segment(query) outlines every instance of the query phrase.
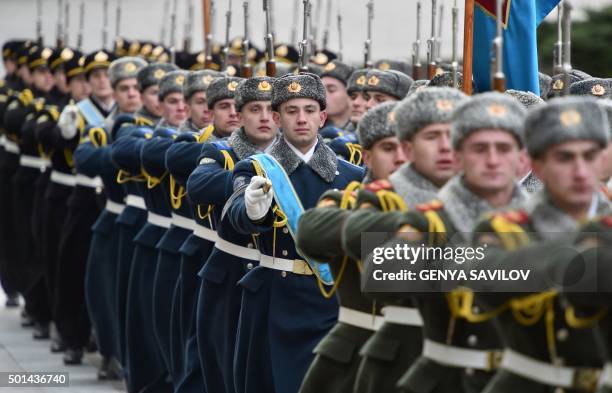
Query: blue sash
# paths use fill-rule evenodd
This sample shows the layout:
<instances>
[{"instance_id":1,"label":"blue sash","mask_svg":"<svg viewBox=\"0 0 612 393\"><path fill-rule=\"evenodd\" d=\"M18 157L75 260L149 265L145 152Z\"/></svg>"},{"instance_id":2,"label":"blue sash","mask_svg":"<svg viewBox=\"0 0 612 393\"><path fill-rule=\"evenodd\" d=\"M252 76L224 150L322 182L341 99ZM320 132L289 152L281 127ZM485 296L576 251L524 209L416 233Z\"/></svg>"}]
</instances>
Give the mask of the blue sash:
<instances>
[{"instance_id":1,"label":"blue sash","mask_svg":"<svg viewBox=\"0 0 612 393\"><path fill-rule=\"evenodd\" d=\"M304 211L302 204L287 174L279 163L270 155L261 153L251 156L252 159L258 162L265 173L266 177L271 181L275 199L282 212L286 215L289 231L295 242L298 222L300 217ZM333 285L333 277L328 263L322 263L303 257L314 273L325 285Z\"/></svg>"},{"instance_id":2,"label":"blue sash","mask_svg":"<svg viewBox=\"0 0 612 393\"><path fill-rule=\"evenodd\" d=\"M104 126L105 118L94 105L89 98L87 98L77 103L76 105L80 112L84 117L88 125L91 125L96 127L100 127Z\"/></svg>"}]
</instances>

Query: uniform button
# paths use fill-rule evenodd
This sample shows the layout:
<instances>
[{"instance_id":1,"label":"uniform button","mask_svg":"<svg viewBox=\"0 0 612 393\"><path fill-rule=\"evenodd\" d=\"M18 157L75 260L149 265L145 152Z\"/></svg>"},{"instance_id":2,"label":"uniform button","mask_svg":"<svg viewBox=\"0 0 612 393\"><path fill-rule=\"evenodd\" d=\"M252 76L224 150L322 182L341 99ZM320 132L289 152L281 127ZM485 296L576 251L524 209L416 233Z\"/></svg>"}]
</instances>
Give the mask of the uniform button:
<instances>
[{"instance_id":1,"label":"uniform button","mask_svg":"<svg viewBox=\"0 0 612 393\"><path fill-rule=\"evenodd\" d=\"M102 188L100 187L96 187L95 191L97 195L98 194L101 194L102 192Z\"/></svg>"},{"instance_id":2,"label":"uniform button","mask_svg":"<svg viewBox=\"0 0 612 393\"><path fill-rule=\"evenodd\" d=\"M569 333L567 329L563 328L561 329L559 329L556 334L558 340L562 342L567 340L569 336Z\"/></svg>"},{"instance_id":3,"label":"uniform button","mask_svg":"<svg viewBox=\"0 0 612 393\"><path fill-rule=\"evenodd\" d=\"M249 262L246 266L248 270L254 269L253 268L253 263L251 263Z\"/></svg>"},{"instance_id":4,"label":"uniform button","mask_svg":"<svg viewBox=\"0 0 612 393\"><path fill-rule=\"evenodd\" d=\"M473 376L475 372L473 368L466 368L465 371L466 375L471 376Z\"/></svg>"},{"instance_id":5,"label":"uniform button","mask_svg":"<svg viewBox=\"0 0 612 393\"><path fill-rule=\"evenodd\" d=\"M478 343L478 339L476 335L469 335L467 339L467 342L469 346L474 347Z\"/></svg>"},{"instance_id":6,"label":"uniform button","mask_svg":"<svg viewBox=\"0 0 612 393\"><path fill-rule=\"evenodd\" d=\"M282 271L281 274L281 275L284 279L287 275L287 272L286 271Z\"/></svg>"},{"instance_id":7,"label":"uniform button","mask_svg":"<svg viewBox=\"0 0 612 393\"><path fill-rule=\"evenodd\" d=\"M247 248L251 248L251 250L254 246L253 243L248 243L247 246Z\"/></svg>"},{"instance_id":8,"label":"uniform button","mask_svg":"<svg viewBox=\"0 0 612 393\"><path fill-rule=\"evenodd\" d=\"M282 231L283 231L283 233L287 234L289 231L287 227L284 227Z\"/></svg>"},{"instance_id":9,"label":"uniform button","mask_svg":"<svg viewBox=\"0 0 612 393\"><path fill-rule=\"evenodd\" d=\"M286 250L282 250L282 254L283 256L287 256L288 255L288 251Z\"/></svg>"}]
</instances>

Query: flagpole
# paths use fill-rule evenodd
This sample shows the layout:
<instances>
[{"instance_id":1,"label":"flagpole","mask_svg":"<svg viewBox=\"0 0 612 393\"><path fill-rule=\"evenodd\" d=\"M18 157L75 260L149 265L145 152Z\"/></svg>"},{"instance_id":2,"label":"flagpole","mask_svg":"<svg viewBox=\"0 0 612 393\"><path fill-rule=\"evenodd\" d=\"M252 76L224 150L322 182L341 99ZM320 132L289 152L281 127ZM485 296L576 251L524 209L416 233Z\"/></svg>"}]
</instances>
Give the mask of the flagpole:
<instances>
[{"instance_id":1,"label":"flagpole","mask_svg":"<svg viewBox=\"0 0 612 393\"><path fill-rule=\"evenodd\" d=\"M463 61L463 90L468 95L472 95L473 86L472 85L473 38L474 7L474 0L465 0L464 34Z\"/></svg>"}]
</instances>

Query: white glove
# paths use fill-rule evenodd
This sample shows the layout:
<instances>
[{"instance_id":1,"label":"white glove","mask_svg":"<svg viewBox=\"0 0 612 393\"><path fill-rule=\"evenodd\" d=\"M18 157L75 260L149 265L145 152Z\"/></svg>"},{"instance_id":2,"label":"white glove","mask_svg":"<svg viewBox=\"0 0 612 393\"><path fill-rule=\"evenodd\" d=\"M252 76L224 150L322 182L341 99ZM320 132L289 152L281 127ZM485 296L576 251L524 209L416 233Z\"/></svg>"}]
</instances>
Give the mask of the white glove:
<instances>
[{"instance_id":1,"label":"white glove","mask_svg":"<svg viewBox=\"0 0 612 393\"><path fill-rule=\"evenodd\" d=\"M271 189L266 193L264 193L263 187L267 180L266 178L259 176L253 176L245 191L245 203L247 216L253 221L258 221L265 217L272 204L273 196L273 190Z\"/></svg>"},{"instance_id":2,"label":"white glove","mask_svg":"<svg viewBox=\"0 0 612 393\"><path fill-rule=\"evenodd\" d=\"M67 105L60 115L58 122L58 127L60 128L62 137L67 140L74 138L78 131L78 108L74 105Z\"/></svg>"}]
</instances>

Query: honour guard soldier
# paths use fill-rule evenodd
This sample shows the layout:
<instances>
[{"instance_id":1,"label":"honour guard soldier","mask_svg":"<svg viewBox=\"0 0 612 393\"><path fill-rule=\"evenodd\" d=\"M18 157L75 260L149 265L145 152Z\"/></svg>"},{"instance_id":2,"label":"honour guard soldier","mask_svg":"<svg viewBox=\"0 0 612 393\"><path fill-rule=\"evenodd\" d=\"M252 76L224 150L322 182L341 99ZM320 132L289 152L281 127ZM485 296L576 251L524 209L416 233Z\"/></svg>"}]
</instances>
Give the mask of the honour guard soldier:
<instances>
[{"instance_id":1,"label":"honour guard soldier","mask_svg":"<svg viewBox=\"0 0 612 393\"><path fill-rule=\"evenodd\" d=\"M349 131L356 130L359 122L367 110L367 100L364 91L368 69L360 69L354 71L350 76L347 82L347 93L350 99L350 120L351 124L347 127Z\"/></svg>"},{"instance_id":2,"label":"honour guard soldier","mask_svg":"<svg viewBox=\"0 0 612 393\"><path fill-rule=\"evenodd\" d=\"M159 123L157 124L156 129L162 129L166 128L174 130L177 130L187 117L187 109L183 93L183 85L186 73L177 71L173 71L172 75L167 74L160 80L158 97L162 108L162 117Z\"/></svg>"},{"instance_id":3,"label":"honour guard soldier","mask_svg":"<svg viewBox=\"0 0 612 393\"><path fill-rule=\"evenodd\" d=\"M48 61L49 67L54 79L54 86L50 93L50 101L61 109L70 102L70 93L65 72L63 68L66 61L71 60L74 56L74 51L67 47L63 48L58 48L54 50Z\"/></svg>"},{"instance_id":4,"label":"honour guard soldier","mask_svg":"<svg viewBox=\"0 0 612 393\"><path fill-rule=\"evenodd\" d=\"M313 259L329 261L337 287L338 300L340 307L338 322L325 338L314 348L315 358L303 381L300 392L320 391L352 391L360 361L359 350L381 323L382 319L376 304L361 293L359 268L356 261L348 259L342 252L341 244L337 241L344 222L350 211L342 202L345 193L353 192L350 186L344 192L330 191L323 194L317 208L306 211L299 221L297 244L300 250ZM405 156L392 126L389 121L389 115L397 103L389 102L380 105L366 113L357 130L361 141L368 149L368 171L364 183L385 179L405 161ZM330 291L326 296L332 296L334 291Z\"/></svg>"},{"instance_id":5,"label":"honour guard soldier","mask_svg":"<svg viewBox=\"0 0 612 393\"><path fill-rule=\"evenodd\" d=\"M5 72L5 76L3 80L4 86L9 89L14 90L22 90L23 88L22 82L17 73L18 66L17 61L17 53L20 47L24 45L25 42L20 40L11 40L5 42L2 47L2 56Z\"/></svg>"},{"instance_id":6,"label":"honour guard soldier","mask_svg":"<svg viewBox=\"0 0 612 393\"><path fill-rule=\"evenodd\" d=\"M602 168L601 155L609 141L609 126L605 111L594 99L585 97L563 97L550 100L547 105L538 107L530 111L525 122L526 147L533 162L534 173L542 180L544 187L528 201L515 208L492 215L475 229L477 244L491 244L487 260L491 265L508 254L493 252L503 248L509 252L517 248L504 262L512 266L532 266L533 261L545 261L551 253L546 245L523 251L522 247L533 242L558 239L567 243L564 235L577 231L581 222L610 213L611 203L599 190L599 178ZM511 298L510 309L497 316L498 321L495 325L501 338L506 345L500 369L483 392L507 392L519 389L526 391L549 391L556 389L563 391L593 391L597 385L597 368L601 367L600 342L593 334L593 328L600 318L587 318L571 310L566 301L553 290ZM483 293L476 299L489 308L496 308L509 297ZM529 315L533 307L545 307L547 317L534 315L528 324L520 315ZM523 240L511 244L504 235L504 228L514 228L515 237ZM560 372L568 377L558 378Z\"/></svg>"},{"instance_id":7,"label":"honour guard soldier","mask_svg":"<svg viewBox=\"0 0 612 393\"><path fill-rule=\"evenodd\" d=\"M186 196L187 180L196 166L203 143L218 140L221 136L215 132L215 126L211 124L194 131L185 131L176 138L166 153L166 166L170 175L170 193L171 203L175 215L181 215L177 222L188 216L192 221L192 231L180 247L180 274L175 287L172 309L172 324L171 328L172 340L172 353L175 363L179 365L180 378L175 383L175 391L180 392L200 391L204 384L198 352L195 328L196 324L196 306L200 283L198 273L208 257L217 236L213 229L213 222L207 210L207 206L199 206ZM206 91L213 80L224 77L222 73L207 70L189 73L183 93L188 97L206 97Z\"/></svg>"},{"instance_id":8,"label":"honour guard soldier","mask_svg":"<svg viewBox=\"0 0 612 393\"><path fill-rule=\"evenodd\" d=\"M212 121L212 112L208 106L206 94L206 89L215 78L222 76L220 73L210 70L203 70L201 71L195 71L188 74L187 81L184 92L184 97L187 104L188 112L188 118L179 128L180 131L189 131L197 133L209 125Z\"/></svg>"},{"instance_id":9,"label":"honour guard soldier","mask_svg":"<svg viewBox=\"0 0 612 393\"><path fill-rule=\"evenodd\" d=\"M313 207L323 192L332 188L344 188L352 181L361 180L363 174L361 169L337 158L318 136L318 130L326 121L325 89L319 77L313 74L306 73L297 75L286 75L273 83L272 104L275 120L280 122L284 136L270 149L270 155L256 155L237 164L234 170L234 189L237 194L227 207L234 230L246 235L259 234L260 264L246 274L239 284L243 287L243 293L234 364L236 392L288 392L297 390L312 359L312 350L334 324L337 318L338 308L336 300L322 298L317 280L332 283L326 265L308 264L296 250L293 238L301 209ZM271 188L267 188L268 180L261 175L272 176ZM274 198L279 208L271 206Z\"/></svg>"},{"instance_id":10,"label":"honour guard soldier","mask_svg":"<svg viewBox=\"0 0 612 393\"><path fill-rule=\"evenodd\" d=\"M85 276L85 287L87 304L102 361L98 374L99 379L118 379L119 337L116 303L118 262L117 257L119 237L115 222L125 207L124 203L125 193L122 187L116 182L117 174L110 157L111 147L111 132L103 128L89 128L89 133L80 144L75 154L79 156L79 170L90 177L99 176L103 181L106 200L105 208L92 226L92 235ZM134 57L124 57L113 61L110 65L108 73L117 107L117 114L132 114L140 108L140 95L137 85L137 75L146 64L142 59Z\"/></svg>"},{"instance_id":11,"label":"honour guard soldier","mask_svg":"<svg viewBox=\"0 0 612 393\"><path fill-rule=\"evenodd\" d=\"M344 130L349 126L350 120L350 102L347 90L347 82L353 71L352 67L337 60L333 60L325 65L321 75L321 79L325 86L326 90L327 107L328 117L325 125L332 125Z\"/></svg>"},{"instance_id":12,"label":"honour guard soldier","mask_svg":"<svg viewBox=\"0 0 612 393\"><path fill-rule=\"evenodd\" d=\"M235 105L235 94L238 84L242 79L234 77L228 77L224 78L219 78L211 82L207 89L207 100L209 109L212 111L212 117L215 133L221 138L226 138L230 136L234 130L239 129L241 125Z\"/></svg>"},{"instance_id":13,"label":"honour guard soldier","mask_svg":"<svg viewBox=\"0 0 612 393\"><path fill-rule=\"evenodd\" d=\"M608 195L610 200L612 200L612 181L611 183L612 175L612 144L609 144L607 148L603 154L603 166L600 178L602 185L601 187L603 192ZM607 113L609 122L611 122L610 127L612 131L612 106L610 102L606 101L601 101Z\"/></svg>"},{"instance_id":14,"label":"honour guard soldier","mask_svg":"<svg viewBox=\"0 0 612 393\"><path fill-rule=\"evenodd\" d=\"M210 256L201 270L202 283L198 299L198 314L197 334L205 384L208 391L235 392L233 372L234 351L242 291L237 284L247 271L251 270L259 262L259 253L255 247L253 236L237 233L229 223L229 218L226 214L216 225L218 238ZM200 163L189 178L187 190L192 201L202 206L209 206L216 210L214 217L221 217L221 210L232 194L232 167L238 162L250 156L270 149L278 134L278 126L273 120L271 103L273 78L268 77L256 77L241 82L236 88L235 103L242 126L225 141L205 144L199 159Z\"/></svg>"},{"instance_id":15,"label":"honour guard soldier","mask_svg":"<svg viewBox=\"0 0 612 393\"><path fill-rule=\"evenodd\" d=\"M367 102L366 107L368 110L385 101L398 101L405 98L413 82L412 78L401 72L392 70L386 71L382 71L375 69L370 69L366 75L366 79L364 87L364 92Z\"/></svg>"},{"instance_id":16,"label":"honour guard soldier","mask_svg":"<svg viewBox=\"0 0 612 393\"><path fill-rule=\"evenodd\" d=\"M119 336L120 358L121 364L125 367L126 379L130 382L129 370L127 366L126 321L127 313L126 309L128 285L134 248L133 240L144 225L147 218L146 206L142 195L143 187L139 184L144 182L139 165L139 157L141 145L145 136L152 134L152 128L156 125L160 118L155 115L157 110L163 113L161 106L156 110L159 99L154 100L147 96L152 90L159 96L159 83L166 74L176 69L175 65L154 63L147 66L139 71L137 77L143 100L143 108L138 111L135 119L126 119L126 121L141 124L145 127L138 132L133 124L122 124L118 118L113 127L112 134L113 144L111 148L111 159L118 171L117 182L121 184L125 191L126 195L125 199L126 207L117 219L119 236L118 247L118 267L116 303L116 311Z\"/></svg>"}]
</instances>

